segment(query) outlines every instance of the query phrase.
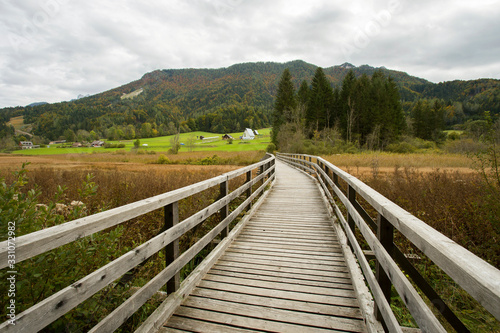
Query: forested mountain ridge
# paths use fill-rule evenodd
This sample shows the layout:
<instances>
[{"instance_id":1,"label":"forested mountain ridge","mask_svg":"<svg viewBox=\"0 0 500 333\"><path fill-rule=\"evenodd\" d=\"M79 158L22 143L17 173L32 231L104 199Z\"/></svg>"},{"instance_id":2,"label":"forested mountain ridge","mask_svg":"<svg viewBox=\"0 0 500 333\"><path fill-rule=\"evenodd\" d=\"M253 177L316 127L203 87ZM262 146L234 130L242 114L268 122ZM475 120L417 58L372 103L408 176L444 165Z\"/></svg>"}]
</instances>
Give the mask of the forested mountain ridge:
<instances>
[{"instance_id":1,"label":"forested mountain ridge","mask_svg":"<svg viewBox=\"0 0 500 333\"><path fill-rule=\"evenodd\" d=\"M299 60L285 63L263 62L237 64L226 68L214 69L175 69L157 70L146 74L140 79L108 91L68 102L39 105L22 108L6 108L0 111L15 115L24 114L26 123L33 123L35 134L53 139L63 136L65 130L70 129L76 133L78 130L93 131L105 137L118 137L128 126L130 133L134 129L136 136L150 136L167 134L180 127L183 131L196 129L220 132L230 132L239 131L246 127L270 126L271 114L280 76L287 67L292 74L292 80L297 90L304 79L310 84L317 66ZM469 81L451 81L437 84L397 71L365 65L357 67L347 64L324 68L325 76L333 87L339 87L347 74L351 69L357 78L366 73L369 77L380 70L384 75L393 79L399 90L402 101L412 105L415 100L423 98L428 99L438 98L449 104L457 103L455 112L461 116L449 123L481 115L485 110L495 114L500 113L500 80L484 79ZM133 98L122 99L123 95L133 92L139 89L144 89L142 93ZM118 133L106 133L110 129Z\"/></svg>"}]
</instances>

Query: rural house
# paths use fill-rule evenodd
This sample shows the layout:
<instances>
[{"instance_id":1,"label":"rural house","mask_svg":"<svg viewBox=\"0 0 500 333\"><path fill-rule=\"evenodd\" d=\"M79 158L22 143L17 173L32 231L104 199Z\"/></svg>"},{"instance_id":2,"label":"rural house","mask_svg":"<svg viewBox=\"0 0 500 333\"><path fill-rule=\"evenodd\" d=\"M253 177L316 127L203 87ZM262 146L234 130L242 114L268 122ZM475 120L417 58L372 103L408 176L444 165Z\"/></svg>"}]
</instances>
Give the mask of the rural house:
<instances>
[{"instance_id":1,"label":"rural house","mask_svg":"<svg viewBox=\"0 0 500 333\"><path fill-rule=\"evenodd\" d=\"M104 142L102 141L94 141L91 143L91 147L102 147L104 144Z\"/></svg>"},{"instance_id":2,"label":"rural house","mask_svg":"<svg viewBox=\"0 0 500 333\"><path fill-rule=\"evenodd\" d=\"M245 140L253 140L255 137L255 135L252 129L248 128L246 128L243 134L242 139Z\"/></svg>"},{"instance_id":3,"label":"rural house","mask_svg":"<svg viewBox=\"0 0 500 333\"><path fill-rule=\"evenodd\" d=\"M24 150L27 149L39 148L41 146L37 145L32 145L34 144L30 141L20 141L19 144L20 148Z\"/></svg>"},{"instance_id":4,"label":"rural house","mask_svg":"<svg viewBox=\"0 0 500 333\"><path fill-rule=\"evenodd\" d=\"M234 139L231 135L227 134L226 134L222 136L222 139L225 140Z\"/></svg>"}]
</instances>

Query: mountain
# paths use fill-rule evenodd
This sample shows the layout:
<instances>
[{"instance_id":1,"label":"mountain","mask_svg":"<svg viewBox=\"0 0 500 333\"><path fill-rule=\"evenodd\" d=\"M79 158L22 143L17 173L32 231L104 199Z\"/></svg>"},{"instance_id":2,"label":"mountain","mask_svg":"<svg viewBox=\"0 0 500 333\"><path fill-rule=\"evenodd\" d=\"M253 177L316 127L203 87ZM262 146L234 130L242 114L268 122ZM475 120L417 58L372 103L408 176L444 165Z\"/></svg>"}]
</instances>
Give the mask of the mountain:
<instances>
[{"instance_id":1,"label":"mountain","mask_svg":"<svg viewBox=\"0 0 500 333\"><path fill-rule=\"evenodd\" d=\"M158 70L145 74L142 78L111 90L95 95L67 102L34 106L21 111L27 123L35 123L34 130L36 134L54 138L62 135L63 129L105 131L114 125L124 126L133 125L137 131L146 122L159 132L161 123L171 129L182 124L184 129L227 130L270 125L271 114L279 80L285 68L289 68L296 88L305 80L310 83L317 66L300 60L284 63L264 62L236 64L227 68L211 69L170 69ZM334 87L340 87L343 79L351 69L357 77L365 74L370 76L377 71L381 71L387 76L391 77L398 86L403 104L408 110L414 101L421 98L439 98L449 105L460 102L463 106L464 117L479 117L486 109L495 114L500 113L500 80L486 79L467 81L453 81L436 84L400 71L391 70L384 67L376 68L368 65L356 66L349 63L345 63L339 66L324 68L325 75Z\"/></svg>"},{"instance_id":2,"label":"mountain","mask_svg":"<svg viewBox=\"0 0 500 333\"><path fill-rule=\"evenodd\" d=\"M33 107L42 105L49 104L46 102L36 102L32 103L26 106L27 107Z\"/></svg>"}]
</instances>

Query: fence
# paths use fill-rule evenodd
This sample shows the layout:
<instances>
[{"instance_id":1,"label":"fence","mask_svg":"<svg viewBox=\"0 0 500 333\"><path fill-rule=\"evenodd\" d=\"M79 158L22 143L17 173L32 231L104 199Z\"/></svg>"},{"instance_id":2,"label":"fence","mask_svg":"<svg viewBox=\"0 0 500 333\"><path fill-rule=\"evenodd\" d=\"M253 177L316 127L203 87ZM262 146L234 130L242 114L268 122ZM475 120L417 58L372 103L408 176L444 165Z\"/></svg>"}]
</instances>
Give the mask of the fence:
<instances>
[{"instance_id":1,"label":"fence","mask_svg":"<svg viewBox=\"0 0 500 333\"><path fill-rule=\"evenodd\" d=\"M267 154L266 159L252 165L185 187L153 197L26 235L17 238L16 247L16 261L20 262L85 237L161 208L164 208L165 230L127 253L17 315L15 325L10 325L8 321L0 325L0 331L13 332L36 332L47 326L72 309L140 264L159 251L165 250L167 263L166 268L143 286L93 328L91 332L112 332L121 325L161 288L166 285L169 294L179 289L179 271L187 264L218 235L227 236L229 231L229 224L237 218L263 191L274 178L274 167L275 157ZM215 186L220 186L220 196L216 201L179 223L178 201ZM178 238L200 224L215 213L221 214L221 222L183 253L179 254ZM7 267L8 241L0 242L0 269ZM246 182L230 193L228 183L231 179L246 175ZM240 197L245 200L233 211L229 213L229 204ZM259 187L253 191L254 184Z\"/></svg>"},{"instance_id":2,"label":"fence","mask_svg":"<svg viewBox=\"0 0 500 333\"><path fill-rule=\"evenodd\" d=\"M468 332L466 326L461 322L444 301L412 264L402 250L396 246L394 239L396 231L415 246L494 316L500 321L500 271L462 247L398 206L362 182L322 158L316 156L292 154L278 154L278 158L289 164L316 176L340 222L371 290L376 305L376 316L392 332L401 330L390 306L392 285L421 329L426 332L447 332L415 287L416 285L426 297L457 332ZM370 255L374 255L377 261L375 274L370 266L367 253L358 242L356 235L361 235L363 240L371 249ZM376 211L376 220L367 211ZM406 275L410 277L413 283L409 281Z\"/></svg>"}]
</instances>

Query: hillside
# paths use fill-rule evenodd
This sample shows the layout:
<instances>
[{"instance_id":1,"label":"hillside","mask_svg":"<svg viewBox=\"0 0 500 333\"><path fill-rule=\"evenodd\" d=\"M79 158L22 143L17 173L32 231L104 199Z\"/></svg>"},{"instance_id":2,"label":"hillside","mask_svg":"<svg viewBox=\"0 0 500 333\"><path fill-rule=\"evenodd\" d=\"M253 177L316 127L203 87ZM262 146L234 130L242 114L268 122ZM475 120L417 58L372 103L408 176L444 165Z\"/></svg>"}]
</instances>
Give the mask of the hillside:
<instances>
[{"instance_id":1,"label":"hillside","mask_svg":"<svg viewBox=\"0 0 500 333\"><path fill-rule=\"evenodd\" d=\"M126 126L132 126L135 131L142 131L145 122L144 135L169 134L180 125L182 130L202 130L216 132L232 132L239 131L246 127L266 127L270 125L272 109L280 76L285 68L289 68L297 89L303 80L310 82L317 66L299 60L286 63L261 62L237 64L226 68L214 69L173 69L157 70L146 74L140 79L100 94L62 103L36 105L15 110L15 115L24 115L26 123L34 123L34 133L53 139L63 135L64 130L71 129L76 133L78 130L95 131L104 136L108 136L107 130L114 126L122 126L119 130L124 131ZM500 80L484 79L469 81L454 81L435 84L399 71L365 65L357 67L347 63L323 69L332 86L338 87L347 73L351 70L359 77L363 74L371 75L378 70L391 77L398 86L402 101L411 102L420 98L440 98L450 105L454 102L462 103L465 118L479 117L486 109L495 114L500 113Z\"/></svg>"}]
</instances>

